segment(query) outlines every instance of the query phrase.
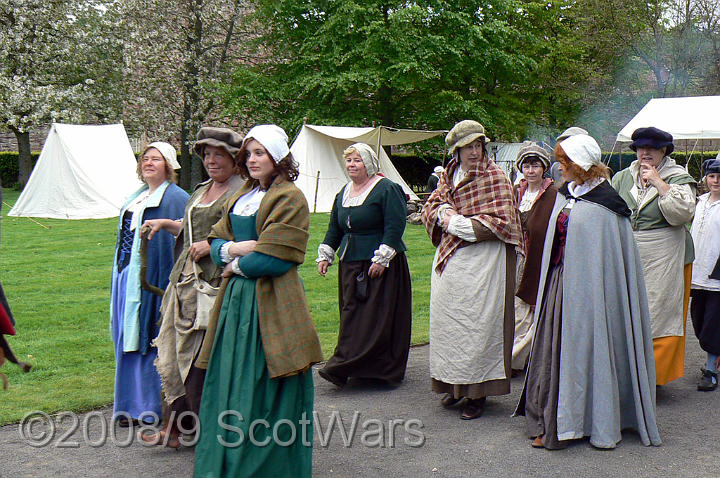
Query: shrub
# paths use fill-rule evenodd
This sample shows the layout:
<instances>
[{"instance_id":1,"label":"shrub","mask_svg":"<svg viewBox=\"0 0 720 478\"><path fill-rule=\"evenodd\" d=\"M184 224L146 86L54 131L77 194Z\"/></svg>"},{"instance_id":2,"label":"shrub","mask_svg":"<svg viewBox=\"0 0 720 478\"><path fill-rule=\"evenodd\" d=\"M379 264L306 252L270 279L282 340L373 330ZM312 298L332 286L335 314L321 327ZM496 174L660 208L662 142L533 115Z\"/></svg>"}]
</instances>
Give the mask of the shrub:
<instances>
[{"instance_id":1,"label":"shrub","mask_svg":"<svg viewBox=\"0 0 720 478\"><path fill-rule=\"evenodd\" d=\"M18 156L20 155L16 152L0 152L0 180L4 187L15 187L18 182L18 176L19 172L18 165ZM31 155L32 166L34 166L39 156L40 152L32 152Z\"/></svg>"}]
</instances>

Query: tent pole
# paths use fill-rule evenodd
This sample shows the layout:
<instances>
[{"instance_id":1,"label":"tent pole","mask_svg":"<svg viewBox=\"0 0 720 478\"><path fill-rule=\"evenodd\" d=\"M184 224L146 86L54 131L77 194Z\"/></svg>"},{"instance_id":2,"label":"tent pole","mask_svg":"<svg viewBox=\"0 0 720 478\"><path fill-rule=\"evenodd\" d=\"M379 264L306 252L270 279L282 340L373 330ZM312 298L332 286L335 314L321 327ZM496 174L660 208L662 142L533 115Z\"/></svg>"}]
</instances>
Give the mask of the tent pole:
<instances>
[{"instance_id":1,"label":"tent pole","mask_svg":"<svg viewBox=\"0 0 720 478\"><path fill-rule=\"evenodd\" d=\"M378 139L377 141L376 152L378 156L379 159L380 157L380 149L382 146L382 126L381 126L378 131Z\"/></svg>"},{"instance_id":2,"label":"tent pole","mask_svg":"<svg viewBox=\"0 0 720 478\"><path fill-rule=\"evenodd\" d=\"M319 187L319 184L320 172L318 169L316 177L315 191L314 200L313 213L316 213L317 199Z\"/></svg>"}]
</instances>

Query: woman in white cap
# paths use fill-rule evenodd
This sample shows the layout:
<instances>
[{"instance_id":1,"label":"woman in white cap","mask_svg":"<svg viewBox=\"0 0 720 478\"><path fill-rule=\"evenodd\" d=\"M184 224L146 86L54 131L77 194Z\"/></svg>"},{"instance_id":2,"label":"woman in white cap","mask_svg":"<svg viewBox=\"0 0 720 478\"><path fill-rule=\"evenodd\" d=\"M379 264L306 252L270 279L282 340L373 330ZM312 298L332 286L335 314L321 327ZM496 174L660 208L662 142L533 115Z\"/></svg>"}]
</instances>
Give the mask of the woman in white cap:
<instances>
[{"instance_id":1,"label":"woman in white cap","mask_svg":"<svg viewBox=\"0 0 720 478\"><path fill-rule=\"evenodd\" d=\"M409 350L412 316L411 280L402 237L406 222L406 198L400 186L379 174L377 156L371 147L363 143L355 143L344 151L347 171L351 181L336 195L326 236L318 248L318 272L324 277L337 254L339 261L338 281L339 295L340 325L337 346L333 355L319 372L320 376L342 388L350 377L380 380L394 386L404 379Z\"/></svg>"},{"instance_id":2,"label":"woman in white cap","mask_svg":"<svg viewBox=\"0 0 720 478\"><path fill-rule=\"evenodd\" d=\"M516 413L525 415L527 432L534 447L556 449L565 447L570 440L588 437L592 445L599 448L614 448L621 439L621 430L629 428L637 431L644 445L661 445L655 414L655 374L649 314L640 258L629 221L630 210L608 181L609 169L600 162L601 152L596 140L587 135L579 134L567 138L556 146L555 154L567 182L559 189L550 219L543 252L536 310L536 327L522 395Z\"/></svg>"},{"instance_id":3,"label":"woman in white cap","mask_svg":"<svg viewBox=\"0 0 720 478\"><path fill-rule=\"evenodd\" d=\"M196 156L202 160L210 179L199 184L187 204L182 220L152 219L144 222L151 230L148 236L151 240L156 232L164 230L178 237L183 247L170 275L170 281L163 297L161 327L155 342L158 351L158 357L155 364L162 381L163 398L167 406L164 426L159 433L139 436L146 443L176 448L180 446L180 431L187 433L196 429L205 371L193 365L203 340L213 296L204 301L197 288L210 289L215 293L220 283L222 270L210 258L210 246L207 239L211 227L220 219L225 201L237 191L244 181L239 174L237 160L244 136L228 128L203 127L199 130L194 149Z\"/></svg>"},{"instance_id":4,"label":"woman in white cap","mask_svg":"<svg viewBox=\"0 0 720 478\"><path fill-rule=\"evenodd\" d=\"M518 171L522 172L524 177L515 188L515 193L524 236L524 255L518 256L518 284L515 300L515 329L512 356L512 369L519 371L525 369L530 350L530 346L534 330L534 323L533 319L540 272L540 263L548 222L555 200L557 189L550 178L545 178L544 174L550 165L550 156L548 151L538 143L528 142L520 149L515 165Z\"/></svg>"},{"instance_id":5,"label":"woman in white cap","mask_svg":"<svg viewBox=\"0 0 720 478\"><path fill-rule=\"evenodd\" d=\"M112 337L115 345L116 368L115 385L114 416L120 426L127 426L140 420L147 422L157 422L161 413L160 378L153 363L158 352L151 344L157 335L160 316L161 297L148 290L143 290L141 285L144 278L150 285L165 290L174 264L174 252L175 237L164 230L148 242L146 254L147 262L143 277L143 267L140 254L142 224L147 220L165 218L176 221L182 217L189 195L175 184L176 175L175 170L180 168L174 146L164 142L153 142L148 145L139 157L137 169L138 175L145 184L132 195L120 211L117 242L112 272L110 313Z\"/></svg>"},{"instance_id":6,"label":"woman in white cap","mask_svg":"<svg viewBox=\"0 0 720 478\"><path fill-rule=\"evenodd\" d=\"M311 365L322 360L320 344L308 307L297 267L304 259L309 233L309 211L304 195L292 182L298 177L298 167L290 152L285 132L277 125L257 125L250 130L243 141L239 164L241 175L248 180L225 204L222 218L213 227L208 239L211 245L211 257L218 266L224 267L223 280L196 365L207 370L200 411L201 433L195 456L195 476L287 476L310 477L312 472L312 417L314 393Z\"/></svg>"},{"instance_id":7,"label":"woman in white cap","mask_svg":"<svg viewBox=\"0 0 720 478\"><path fill-rule=\"evenodd\" d=\"M511 184L503 171L489 159L486 149L487 137L483 126L476 121L466 120L455 125L445 139L452 158L441 177L438 187L429 197L423 209L422 220L434 245L438 247L433 263L430 305L430 369L433 392L442 393L441 403L445 408L462 404L461 419L471 420L482 416L487 396L510 393L511 361L514 321L513 297L515 292L516 254L522 252L522 230Z\"/></svg>"}]
</instances>

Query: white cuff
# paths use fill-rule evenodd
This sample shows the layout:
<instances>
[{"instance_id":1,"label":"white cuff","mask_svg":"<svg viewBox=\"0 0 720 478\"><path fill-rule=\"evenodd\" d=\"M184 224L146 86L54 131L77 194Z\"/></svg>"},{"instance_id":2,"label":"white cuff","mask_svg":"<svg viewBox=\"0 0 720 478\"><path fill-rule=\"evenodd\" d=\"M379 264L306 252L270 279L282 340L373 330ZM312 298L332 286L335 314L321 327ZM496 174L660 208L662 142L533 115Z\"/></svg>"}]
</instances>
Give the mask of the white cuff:
<instances>
[{"instance_id":1,"label":"white cuff","mask_svg":"<svg viewBox=\"0 0 720 478\"><path fill-rule=\"evenodd\" d=\"M226 242L220 247L219 252L220 259L225 263L229 263L233 260L233 256L231 256L229 252L229 247L234 243L231 241L227 241L229 242Z\"/></svg>"},{"instance_id":2,"label":"white cuff","mask_svg":"<svg viewBox=\"0 0 720 478\"><path fill-rule=\"evenodd\" d=\"M315 263L318 263L324 261L328 261L331 266L335 257L335 252L328 244L321 243L318 247L318 256Z\"/></svg>"},{"instance_id":3,"label":"white cuff","mask_svg":"<svg viewBox=\"0 0 720 478\"><path fill-rule=\"evenodd\" d=\"M232 266L232 270L234 274L246 277L245 275L239 267L239 257L235 257L231 262Z\"/></svg>"},{"instance_id":4,"label":"white cuff","mask_svg":"<svg viewBox=\"0 0 720 478\"><path fill-rule=\"evenodd\" d=\"M476 242L477 238L473 228L471 219L458 214L450 217L447 232L450 234L454 235L463 240L470 242Z\"/></svg>"},{"instance_id":5,"label":"white cuff","mask_svg":"<svg viewBox=\"0 0 720 478\"><path fill-rule=\"evenodd\" d=\"M452 209L452 207L448 204L444 204L438 207L437 216L437 224L439 225L441 224L445 214L448 209Z\"/></svg>"},{"instance_id":6,"label":"white cuff","mask_svg":"<svg viewBox=\"0 0 720 478\"><path fill-rule=\"evenodd\" d=\"M387 268L390 262L396 254L396 250L393 248L385 244L380 244L379 248L374 251L374 256L371 260L371 262L379 264Z\"/></svg>"}]
</instances>

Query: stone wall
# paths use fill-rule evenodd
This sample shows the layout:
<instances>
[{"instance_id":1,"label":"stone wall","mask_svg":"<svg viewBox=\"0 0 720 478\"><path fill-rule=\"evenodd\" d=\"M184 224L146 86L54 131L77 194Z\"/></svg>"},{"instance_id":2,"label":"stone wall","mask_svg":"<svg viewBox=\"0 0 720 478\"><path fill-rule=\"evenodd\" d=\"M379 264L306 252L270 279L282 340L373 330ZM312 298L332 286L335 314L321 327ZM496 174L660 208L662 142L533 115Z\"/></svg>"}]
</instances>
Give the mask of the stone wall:
<instances>
[{"instance_id":1,"label":"stone wall","mask_svg":"<svg viewBox=\"0 0 720 478\"><path fill-rule=\"evenodd\" d=\"M31 152L40 152L47 137L49 130L49 126L34 129L30 132L31 148ZM0 152L17 152L18 150L15 135L11 132L0 131ZM139 140L136 138L128 138L132 148L136 153L138 150Z\"/></svg>"},{"instance_id":2,"label":"stone wall","mask_svg":"<svg viewBox=\"0 0 720 478\"><path fill-rule=\"evenodd\" d=\"M43 127L35 129L30 132L31 147L31 151L36 152L40 152L47 136L50 127ZM0 132L0 151L18 152L18 148L15 135L11 132L4 132Z\"/></svg>"}]
</instances>

